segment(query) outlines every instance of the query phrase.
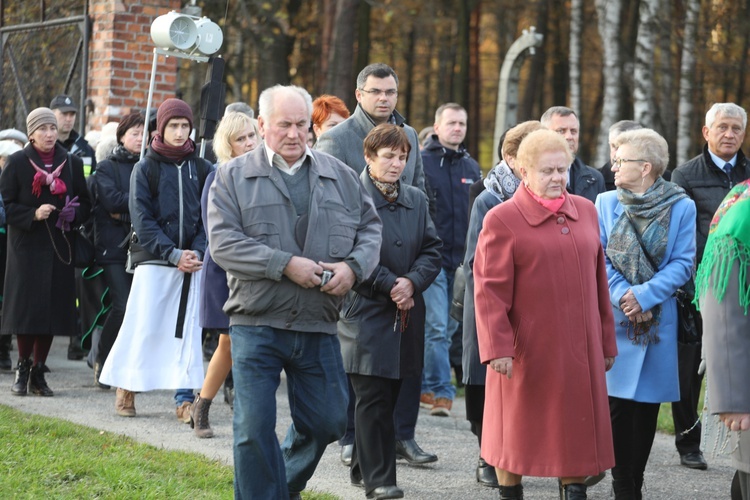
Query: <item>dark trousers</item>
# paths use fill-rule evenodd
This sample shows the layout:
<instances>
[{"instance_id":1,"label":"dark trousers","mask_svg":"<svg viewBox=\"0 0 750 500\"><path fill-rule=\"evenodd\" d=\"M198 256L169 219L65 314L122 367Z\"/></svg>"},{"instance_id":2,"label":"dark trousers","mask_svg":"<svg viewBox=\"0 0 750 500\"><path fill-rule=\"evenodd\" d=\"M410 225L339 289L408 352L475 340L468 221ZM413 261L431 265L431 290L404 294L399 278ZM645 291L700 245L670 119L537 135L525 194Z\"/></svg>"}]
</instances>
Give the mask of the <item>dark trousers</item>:
<instances>
[{"instance_id":1,"label":"dark trousers","mask_svg":"<svg viewBox=\"0 0 750 500\"><path fill-rule=\"evenodd\" d=\"M470 422L472 433L477 437L479 445L481 449L483 417L485 400L485 385L466 385L464 389L465 391L466 419Z\"/></svg>"},{"instance_id":2,"label":"dark trousers","mask_svg":"<svg viewBox=\"0 0 750 500\"><path fill-rule=\"evenodd\" d=\"M419 412L419 402L421 394L421 377L408 377L401 380L401 388L396 403L393 416L396 440L409 440L414 439L416 426ZM347 429L345 434L338 442L341 446L353 444L355 440L355 394L350 380L349 383L349 404L347 408Z\"/></svg>"},{"instance_id":3,"label":"dark trousers","mask_svg":"<svg viewBox=\"0 0 750 500\"><path fill-rule=\"evenodd\" d=\"M396 485L396 461L395 446L396 436L393 415L401 386L402 380L354 374L348 375L356 397L355 412L355 441L350 474L353 481L357 481L361 477L364 481L366 494L381 486Z\"/></svg>"},{"instance_id":4,"label":"dark trousers","mask_svg":"<svg viewBox=\"0 0 750 500\"><path fill-rule=\"evenodd\" d=\"M703 376L698 374L698 369L700 362L701 345L678 344L678 360L681 401L672 403L672 409L675 432L675 445L680 455L700 451L701 427L697 410Z\"/></svg>"},{"instance_id":5,"label":"dark trousers","mask_svg":"<svg viewBox=\"0 0 750 500\"><path fill-rule=\"evenodd\" d=\"M97 357L96 361L103 365L116 339L123 321L128 298L132 283L133 275L126 272L124 264L108 264L103 267L106 284L109 288L112 306L102 328L102 333L100 338Z\"/></svg>"},{"instance_id":6,"label":"dark trousers","mask_svg":"<svg viewBox=\"0 0 750 500\"><path fill-rule=\"evenodd\" d=\"M643 481L643 475L653 443L657 425L658 414L660 406L658 403L644 403L631 400L609 397L610 414L611 418L615 459L615 465L612 469L613 480L628 479L632 477L639 491Z\"/></svg>"}]
</instances>

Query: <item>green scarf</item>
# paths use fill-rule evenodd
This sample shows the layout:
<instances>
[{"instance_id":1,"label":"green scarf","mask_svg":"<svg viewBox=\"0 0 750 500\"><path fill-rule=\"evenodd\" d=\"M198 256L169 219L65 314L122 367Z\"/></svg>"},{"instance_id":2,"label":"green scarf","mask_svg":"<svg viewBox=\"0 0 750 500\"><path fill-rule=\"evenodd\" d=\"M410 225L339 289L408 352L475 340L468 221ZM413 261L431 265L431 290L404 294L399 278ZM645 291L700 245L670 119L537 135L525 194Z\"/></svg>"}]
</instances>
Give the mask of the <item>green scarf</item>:
<instances>
[{"instance_id":1,"label":"green scarf","mask_svg":"<svg viewBox=\"0 0 750 500\"><path fill-rule=\"evenodd\" d=\"M710 288L717 301L721 302L724 297L735 261L739 261L739 302L746 316L750 307L750 282L747 271L750 264L750 180L746 180L733 188L723 200L713 218L711 223L703 257L696 275L696 297L695 302L698 307L698 298Z\"/></svg>"}]
</instances>

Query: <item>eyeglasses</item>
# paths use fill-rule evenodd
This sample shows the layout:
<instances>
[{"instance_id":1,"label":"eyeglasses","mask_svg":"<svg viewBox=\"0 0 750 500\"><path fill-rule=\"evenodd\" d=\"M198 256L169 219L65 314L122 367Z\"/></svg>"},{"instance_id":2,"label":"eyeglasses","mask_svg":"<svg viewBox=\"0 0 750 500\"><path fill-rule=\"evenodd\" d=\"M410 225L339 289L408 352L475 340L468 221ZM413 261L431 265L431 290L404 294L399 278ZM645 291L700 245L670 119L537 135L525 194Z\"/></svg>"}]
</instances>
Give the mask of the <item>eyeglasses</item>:
<instances>
[{"instance_id":1,"label":"eyeglasses","mask_svg":"<svg viewBox=\"0 0 750 500\"><path fill-rule=\"evenodd\" d=\"M383 95L387 97L392 97L397 95L398 91L395 89L382 90L378 89L373 89L367 90L360 88L360 91L371 95L378 96Z\"/></svg>"},{"instance_id":2,"label":"eyeglasses","mask_svg":"<svg viewBox=\"0 0 750 500\"><path fill-rule=\"evenodd\" d=\"M618 168L622 168L622 164L624 163L633 162L646 162L649 160L641 159L633 159L617 158L612 161L613 166L617 166Z\"/></svg>"}]
</instances>

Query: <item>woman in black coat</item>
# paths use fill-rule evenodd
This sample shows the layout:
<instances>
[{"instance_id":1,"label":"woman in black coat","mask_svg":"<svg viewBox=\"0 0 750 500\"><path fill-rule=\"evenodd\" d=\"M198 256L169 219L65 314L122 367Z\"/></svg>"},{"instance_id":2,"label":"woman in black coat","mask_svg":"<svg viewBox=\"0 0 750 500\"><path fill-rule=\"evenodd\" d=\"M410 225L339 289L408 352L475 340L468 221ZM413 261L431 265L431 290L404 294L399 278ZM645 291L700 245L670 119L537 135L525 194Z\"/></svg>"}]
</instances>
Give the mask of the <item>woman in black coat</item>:
<instances>
[{"instance_id":1,"label":"woman in black coat","mask_svg":"<svg viewBox=\"0 0 750 500\"><path fill-rule=\"evenodd\" d=\"M403 378L421 376L423 362L425 309L422 293L432 282L439 272L441 243L429 215L425 195L416 188L399 182L410 150L409 139L399 126L384 124L373 129L364 140L364 154L369 166L361 174L362 181L373 199L383 224L383 239L379 263L372 275L349 293L342 309L339 331L345 370L349 375L356 396L355 419L355 443L350 474L353 484L364 484L368 498L400 498L404 494L396 485L396 457L393 412Z\"/></svg>"},{"instance_id":2,"label":"woman in black coat","mask_svg":"<svg viewBox=\"0 0 750 500\"><path fill-rule=\"evenodd\" d=\"M103 325L96 359L94 363L94 381L102 388L110 388L99 383L99 374L116 339L123 320L132 281L132 274L126 272L127 249L124 243L130 232L130 217L128 208L130 179L134 166L139 160L145 117L140 113L132 113L121 119L116 131L117 145L112 153L105 160L98 163L95 175L95 188L96 194L94 206L95 228L96 260L103 270L105 279L110 292L112 307Z\"/></svg>"},{"instance_id":3,"label":"woman in black coat","mask_svg":"<svg viewBox=\"0 0 750 500\"><path fill-rule=\"evenodd\" d=\"M27 116L27 130L30 142L24 149L10 156L0 178L0 193L5 203L8 227L7 264L1 334L6 335L17 334L19 359L12 391L13 395L26 395L28 390L37 395L52 396L53 392L45 382L45 362L55 335L71 336L76 333L74 264L75 237L71 229L85 219L91 208L81 159L68 153L57 141L57 121L53 112L47 108L37 108Z\"/></svg>"}]
</instances>

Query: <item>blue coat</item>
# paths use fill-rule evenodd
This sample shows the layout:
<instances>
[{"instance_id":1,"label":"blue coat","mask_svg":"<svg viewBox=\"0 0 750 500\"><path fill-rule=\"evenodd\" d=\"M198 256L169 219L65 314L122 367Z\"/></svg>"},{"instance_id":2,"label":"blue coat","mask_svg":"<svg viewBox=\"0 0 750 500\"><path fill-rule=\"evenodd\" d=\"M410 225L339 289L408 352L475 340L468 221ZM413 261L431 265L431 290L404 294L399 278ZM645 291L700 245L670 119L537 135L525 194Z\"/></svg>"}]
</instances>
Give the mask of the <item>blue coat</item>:
<instances>
[{"instance_id":1,"label":"blue coat","mask_svg":"<svg viewBox=\"0 0 750 500\"><path fill-rule=\"evenodd\" d=\"M618 354L613 368L606 373L608 392L610 396L642 402L653 403L676 401L680 400L677 358L677 331L675 291L690 278L695 256L695 229L696 211L694 202L686 197L672 205L666 252L657 272L648 282L632 286L613 266L606 254L607 243L614 224L623 212L623 208L618 200L616 190L598 195L596 206L599 218L601 243L604 248L610 295L614 316ZM658 326L659 343L646 346L634 345L627 337L626 317L619 307L619 301L628 289L632 290L642 309L646 311L661 303L662 308L660 322Z\"/></svg>"},{"instance_id":2,"label":"blue coat","mask_svg":"<svg viewBox=\"0 0 750 500\"><path fill-rule=\"evenodd\" d=\"M200 324L202 328L208 329L229 330L229 317L223 312L223 307L229 295L229 290L226 273L213 259L210 254L210 250L207 245L203 260L203 278L201 282L200 301ZM215 169L207 175L201 198L201 210L204 227L207 227L208 193L217 173Z\"/></svg>"}]
</instances>

